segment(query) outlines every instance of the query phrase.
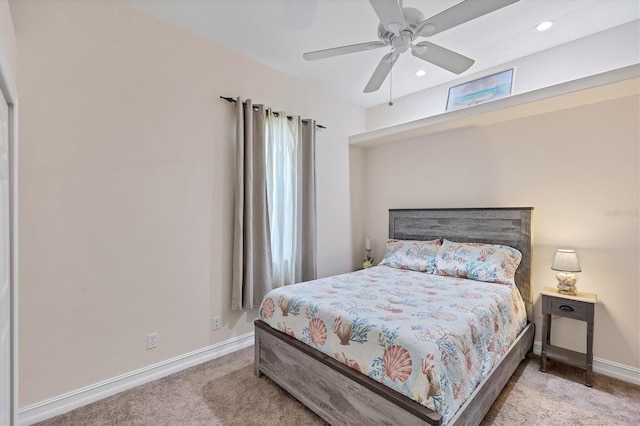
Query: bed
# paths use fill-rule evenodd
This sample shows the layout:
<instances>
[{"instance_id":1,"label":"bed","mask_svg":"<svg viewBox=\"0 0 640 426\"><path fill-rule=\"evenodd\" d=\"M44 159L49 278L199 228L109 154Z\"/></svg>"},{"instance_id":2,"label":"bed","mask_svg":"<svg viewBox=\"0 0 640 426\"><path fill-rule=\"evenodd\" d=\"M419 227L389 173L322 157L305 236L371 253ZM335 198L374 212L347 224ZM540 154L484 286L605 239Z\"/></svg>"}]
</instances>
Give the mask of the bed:
<instances>
[{"instance_id":1,"label":"bed","mask_svg":"<svg viewBox=\"0 0 640 426\"><path fill-rule=\"evenodd\" d=\"M480 422L520 362L532 346L534 330L531 322L526 322L526 317L521 331L500 353L497 363L483 372L481 381L473 384L472 393L456 406L454 412L448 412L444 415L410 397L411 389L387 387L392 382L387 378L387 385L381 383L370 370L363 375L347 356L339 362L334 354L323 352L310 343L310 335L291 337L295 332L283 325L267 324L268 320L255 320L255 373L259 378L263 373L331 424L432 424L476 424ZM389 210L389 237L393 239L426 241L439 239L467 243L479 242L514 247L523 255L515 274L515 283L526 306L524 312L530 312L531 224L532 208L476 208L470 209L443 209ZM373 269L352 274L370 279L373 275L383 280L386 271ZM323 329L324 334L317 334L313 343L325 343L327 331ZM412 272L407 281L419 280L418 273ZM334 278L339 281L355 279L353 275ZM337 330L334 318L332 331L339 334L339 323ZM291 306L280 306L284 314ZM383 311L394 307L382 305ZM299 341L302 336L307 343Z\"/></svg>"}]
</instances>

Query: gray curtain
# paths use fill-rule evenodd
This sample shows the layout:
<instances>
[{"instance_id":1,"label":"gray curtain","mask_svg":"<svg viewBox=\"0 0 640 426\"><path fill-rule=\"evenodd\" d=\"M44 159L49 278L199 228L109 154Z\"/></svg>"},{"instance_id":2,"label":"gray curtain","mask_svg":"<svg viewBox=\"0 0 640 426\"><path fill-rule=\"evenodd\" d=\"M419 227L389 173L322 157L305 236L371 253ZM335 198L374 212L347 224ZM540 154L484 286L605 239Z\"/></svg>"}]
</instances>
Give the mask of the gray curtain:
<instances>
[{"instance_id":1,"label":"gray curtain","mask_svg":"<svg viewBox=\"0 0 640 426\"><path fill-rule=\"evenodd\" d=\"M249 99L244 107L241 98L237 98L236 107L236 171L235 196L232 296L231 310L250 309L259 306L264 295L270 290L272 278L272 267L266 185L265 154L265 110L263 105L253 105Z\"/></svg>"},{"instance_id":2,"label":"gray curtain","mask_svg":"<svg viewBox=\"0 0 640 426\"><path fill-rule=\"evenodd\" d=\"M297 236L298 240L297 247L298 252L296 258L296 282L312 280L317 278L316 245L316 191L315 168L315 137L316 121L310 119L302 120L298 119L300 142L300 153L301 157L299 162L301 182L299 189L299 209L300 227Z\"/></svg>"},{"instance_id":3,"label":"gray curtain","mask_svg":"<svg viewBox=\"0 0 640 426\"><path fill-rule=\"evenodd\" d=\"M275 138L268 139L265 110L264 105L254 105L248 99L243 107L242 100L238 98L236 104L236 168L232 291L232 310L251 309L259 306L265 294L273 288L274 267L272 253L268 198L266 146ZM297 178L294 184L297 192L295 234L295 272L284 284L311 280L316 278L316 193L315 170L315 121L291 117L294 121L289 127L296 136L297 152Z\"/></svg>"}]
</instances>

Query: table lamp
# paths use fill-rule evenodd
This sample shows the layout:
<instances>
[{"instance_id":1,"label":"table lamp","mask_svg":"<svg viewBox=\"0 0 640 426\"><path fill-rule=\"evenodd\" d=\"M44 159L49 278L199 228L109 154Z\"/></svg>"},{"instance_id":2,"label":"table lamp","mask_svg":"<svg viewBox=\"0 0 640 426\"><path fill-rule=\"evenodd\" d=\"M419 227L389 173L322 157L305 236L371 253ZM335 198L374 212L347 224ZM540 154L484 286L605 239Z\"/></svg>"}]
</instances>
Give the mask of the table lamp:
<instances>
[{"instance_id":1,"label":"table lamp","mask_svg":"<svg viewBox=\"0 0 640 426\"><path fill-rule=\"evenodd\" d=\"M363 268L368 268L372 266L373 266L374 259L371 255L372 248L371 243L371 239L367 238L365 241L365 249L367 254L363 262Z\"/></svg>"},{"instance_id":2,"label":"table lamp","mask_svg":"<svg viewBox=\"0 0 640 426\"><path fill-rule=\"evenodd\" d=\"M581 272L579 261L577 255L574 250L562 249L558 249L556 252L551 269L559 272L556 275L558 282L557 288L559 293L571 295L577 295L577 290L576 286L577 278L574 272Z\"/></svg>"}]
</instances>

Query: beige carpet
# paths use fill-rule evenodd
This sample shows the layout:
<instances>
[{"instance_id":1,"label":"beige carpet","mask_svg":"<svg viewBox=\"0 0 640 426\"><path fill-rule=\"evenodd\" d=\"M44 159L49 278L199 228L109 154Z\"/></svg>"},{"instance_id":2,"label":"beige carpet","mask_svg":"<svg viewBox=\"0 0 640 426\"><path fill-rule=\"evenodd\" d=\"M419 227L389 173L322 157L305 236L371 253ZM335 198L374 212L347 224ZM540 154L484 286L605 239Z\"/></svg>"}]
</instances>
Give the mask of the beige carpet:
<instances>
[{"instance_id":1,"label":"beige carpet","mask_svg":"<svg viewBox=\"0 0 640 426\"><path fill-rule=\"evenodd\" d=\"M323 421L267 378L257 379L253 374L253 347L243 350L141 386L43 422L39 425L220 425L227 426L254 425L258 426L275 425L324 425ZM539 372L539 357L531 356L521 364L484 420L482 425L636 425L640 423L640 387L596 374L593 389L583 385L583 371L549 361L547 374Z\"/></svg>"}]
</instances>

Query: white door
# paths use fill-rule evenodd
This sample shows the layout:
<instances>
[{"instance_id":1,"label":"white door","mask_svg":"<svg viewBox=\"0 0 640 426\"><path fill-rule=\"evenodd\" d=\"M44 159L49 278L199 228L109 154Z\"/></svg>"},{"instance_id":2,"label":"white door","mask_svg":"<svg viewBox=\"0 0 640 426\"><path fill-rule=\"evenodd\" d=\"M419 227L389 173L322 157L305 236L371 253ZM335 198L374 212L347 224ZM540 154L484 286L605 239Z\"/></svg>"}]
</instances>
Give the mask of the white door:
<instances>
[{"instance_id":1,"label":"white door","mask_svg":"<svg viewBox=\"0 0 640 426\"><path fill-rule=\"evenodd\" d=\"M10 276L9 270L10 248L10 227L9 206L10 192L9 166L8 109L7 104L0 91L0 425L9 425L11 421L12 396L11 391L12 387L11 380L12 365L11 358L11 334L12 326Z\"/></svg>"}]
</instances>

